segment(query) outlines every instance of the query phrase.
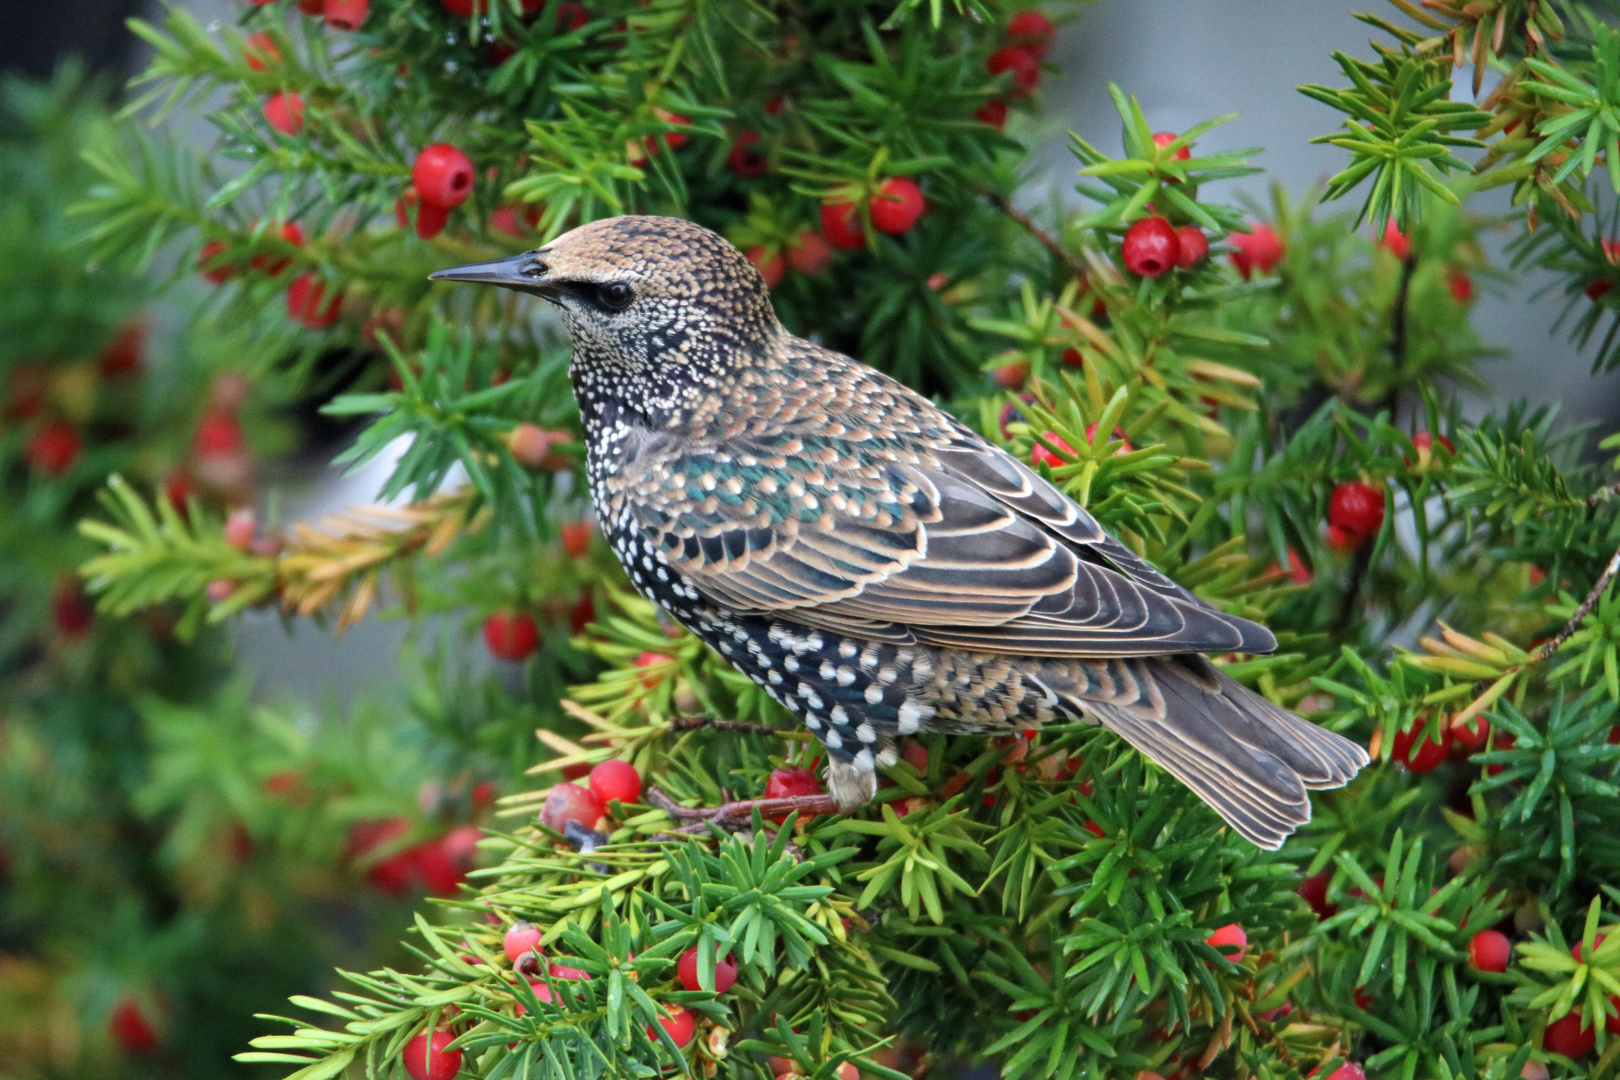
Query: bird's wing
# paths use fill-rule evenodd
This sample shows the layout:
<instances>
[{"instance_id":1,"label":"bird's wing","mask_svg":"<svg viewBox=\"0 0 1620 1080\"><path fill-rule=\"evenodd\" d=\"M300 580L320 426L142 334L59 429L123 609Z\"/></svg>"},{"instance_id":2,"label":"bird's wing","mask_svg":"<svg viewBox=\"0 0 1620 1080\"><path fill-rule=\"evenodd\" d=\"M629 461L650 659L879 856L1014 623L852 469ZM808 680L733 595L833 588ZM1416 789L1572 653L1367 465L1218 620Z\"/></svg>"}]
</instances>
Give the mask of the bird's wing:
<instances>
[{"instance_id":1,"label":"bird's wing","mask_svg":"<svg viewBox=\"0 0 1620 1080\"><path fill-rule=\"evenodd\" d=\"M880 640L926 643L975 651L1049 655L1126 656L1189 651L1270 651L1276 642L1262 626L1217 611L1179 587L1105 533L1087 512L1004 452L953 423L925 439L849 438L787 430L743 435L707 448L671 440L652 440L609 482L610 512L631 516L645 540L705 595L734 609L786 613L803 624Z\"/></svg>"}]
</instances>

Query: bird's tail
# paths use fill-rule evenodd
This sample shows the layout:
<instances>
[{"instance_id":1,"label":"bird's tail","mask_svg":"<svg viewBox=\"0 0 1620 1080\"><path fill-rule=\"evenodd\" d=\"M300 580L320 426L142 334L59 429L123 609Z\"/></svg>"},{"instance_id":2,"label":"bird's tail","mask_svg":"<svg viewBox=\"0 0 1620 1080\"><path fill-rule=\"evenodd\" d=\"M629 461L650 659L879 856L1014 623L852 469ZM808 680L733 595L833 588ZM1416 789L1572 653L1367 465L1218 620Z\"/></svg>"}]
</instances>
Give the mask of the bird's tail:
<instances>
[{"instance_id":1,"label":"bird's tail","mask_svg":"<svg viewBox=\"0 0 1620 1080\"><path fill-rule=\"evenodd\" d=\"M1179 654L1100 663L1092 660L1060 665L1077 676L1074 687L1049 686L1105 727L1119 735L1194 791L1240 834L1261 848L1275 849L1312 816L1306 789L1339 788L1370 761L1363 748L1291 713L1236 682L1200 655Z\"/></svg>"}]
</instances>

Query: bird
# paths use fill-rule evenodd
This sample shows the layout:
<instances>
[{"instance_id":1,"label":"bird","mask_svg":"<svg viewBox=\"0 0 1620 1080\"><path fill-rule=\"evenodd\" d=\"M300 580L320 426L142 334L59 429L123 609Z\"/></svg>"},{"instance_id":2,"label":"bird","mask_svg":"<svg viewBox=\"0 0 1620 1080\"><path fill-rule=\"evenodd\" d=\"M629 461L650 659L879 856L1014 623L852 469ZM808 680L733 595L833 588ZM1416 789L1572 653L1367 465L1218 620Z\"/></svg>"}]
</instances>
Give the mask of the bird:
<instances>
[{"instance_id":1,"label":"bird","mask_svg":"<svg viewBox=\"0 0 1620 1080\"><path fill-rule=\"evenodd\" d=\"M588 488L602 529L635 588L791 711L826 747L826 788L840 810L852 811L876 795L876 769L896 762L898 739L921 732L1004 733L1060 722L1086 722L1110 730L1183 783L1249 842L1273 851L1312 814L1308 791L1343 786L1369 761L1363 748L1280 707L1231 678L1203 654L1274 652L1277 639L1263 625L1219 611L1153 567L1049 481L924 397L868 365L791 333L776 317L766 284L752 261L719 234L683 218L626 214L582 224L530 252L432 273L431 280L490 284L543 298L558 309L573 344L569 372L583 423Z\"/></svg>"}]
</instances>

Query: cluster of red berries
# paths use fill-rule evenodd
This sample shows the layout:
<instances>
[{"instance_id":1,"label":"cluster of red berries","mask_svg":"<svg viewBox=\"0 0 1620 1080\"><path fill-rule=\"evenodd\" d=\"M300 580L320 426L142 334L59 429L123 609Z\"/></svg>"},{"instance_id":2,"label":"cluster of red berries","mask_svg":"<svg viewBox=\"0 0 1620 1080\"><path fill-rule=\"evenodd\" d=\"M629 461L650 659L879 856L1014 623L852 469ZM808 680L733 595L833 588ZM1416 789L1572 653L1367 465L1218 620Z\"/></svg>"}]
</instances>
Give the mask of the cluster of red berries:
<instances>
[{"instance_id":1,"label":"cluster of red berries","mask_svg":"<svg viewBox=\"0 0 1620 1080\"><path fill-rule=\"evenodd\" d=\"M323 18L326 24L333 29L346 32L358 29L369 13L369 0L298 0L297 9L304 14ZM274 2L274 0L246 0L251 6L262 7Z\"/></svg>"},{"instance_id":2,"label":"cluster of red berries","mask_svg":"<svg viewBox=\"0 0 1620 1080\"><path fill-rule=\"evenodd\" d=\"M307 272L296 275L287 287L286 306L290 318L311 329L325 329L334 324L342 313L343 297L339 292L328 297L326 284L317 273ZM222 283L239 272L239 267L220 261L228 246L221 239L207 242L200 250L198 257L198 269L205 279L216 284ZM265 254L253 256L249 263L252 269L270 276L281 275L291 264L291 259ZM302 230L294 221L276 227L274 234L282 243L301 248L305 240Z\"/></svg>"},{"instance_id":3,"label":"cluster of red berries","mask_svg":"<svg viewBox=\"0 0 1620 1080\"><path fill-rule=\"evenodd\" d=\"M594 828L615 802L628 806L636 803L642 791L642 779L637 769L627 761L610 759L593 767L589 772L584 785L565 780L552 788L539 815L540 824L557 832L564 832L568 824L575 823L586 828Z\"/></svg>"},{"instance_id":4,"label":"cluster of red berries","mask_svg":"<svg viewBox=\"0 0 1620 1080\"><path fill-rule=\"evenodd\" d=\"M403 896L417 886L435 896L454 896L471 866L481 832L477 826L463 825L449 830L441 836L403 849L376 863L366 873L366 883L389 895ZM410 830L410 822L401 816L377 821L359 821L350 827L344 860L352 862L398 839Z\"/></svg>"},{"instance_id":5,"label":"cluster of red berries","mask_svg":"<svg viewBox=\"0 0 1620 1080\"><path fill-rule=\"evenodd\" d=\"M430 239L442 231L447 222L450 211L461 205L473 193L475 173L471 159L459 148L447 143L435 143L422 149L413 162L410 184L396 203L395 212L402 229L408 226L414 211L416 234L423 239Z\"/></svg>"},{"instance_id":6,"label":"cluster of red berries","mask_svg":"<svg viewBox=\"0 0 1620 1080\"><path fill-rule=\"evenodd\" d=\"M4 411L5 418L18 421L44 417L29 439L24 452L28 464L40 474L53 478L62 476L76 464L82 451L82 440L78 425L61 415L49 415L53 387L50 369L43 365L24 363L11 369ZM124 325L103 349L99 360L98 371L102 376L116 379L140 374L144 366L145 324L137 320ZM64 411L77 412L68 400ZM74 395L63 393L65 399Z\"/></svg>"},{"instance_id":7,"label":"cluster of red berries","mask_svg":"<svg viewBox=\"0 0 1620 1080\"><path fill-rule=\"evenodd\" d=\"M1055 28L1049 19L1039 11L1031 9L1018 12L1011 17L1006 28L1005 43L988 57L985 68L992 77L1010 76L1009 97L1026 98L1039 84L1041 59L1050 51L1055 39ZM977 119L999 130L1004 127L1008 111L1007 101L997 98L986 102L974 113Z\"/></svg>"},{"instance_id":8,"label":"cluster of red berries","mask_svg":"<svg viewBox=\"0 0 1620 1080\"><path fill-rule=\"evenodd\" d=\"M919 186L911 179L904 177L890 177L882 182L867 201L868 213L874 229L893 235L902 235L913 227L927 208L927 202ZM838 249L853 250L864 246L867 240L859 218L860 204L847 197L838 197L823 202L820 213L822 234L831 246Z\"/></svg>"}]
</instances>

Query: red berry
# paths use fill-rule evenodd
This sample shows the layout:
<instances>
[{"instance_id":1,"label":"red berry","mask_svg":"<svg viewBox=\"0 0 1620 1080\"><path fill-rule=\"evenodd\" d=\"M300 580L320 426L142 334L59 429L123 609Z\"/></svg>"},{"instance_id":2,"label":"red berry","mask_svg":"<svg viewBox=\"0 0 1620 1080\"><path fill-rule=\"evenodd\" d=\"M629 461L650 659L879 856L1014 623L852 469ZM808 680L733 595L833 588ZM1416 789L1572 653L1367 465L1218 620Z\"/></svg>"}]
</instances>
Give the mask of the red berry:
<instances>
[{"instance_id":1,"label":"red berry","mask_svg":"<svg viewBox=\"0 0 1620 1080\"><path fill-rule=\"evenodd\" d=\"M1405 260L1410 255L1411 249L1410 241L1398 228L1393 218L1389 218L1386 223L1386 228L1379 245L1388 251L1400 260Z\"/></svg>"},{"instance_id":2,"label":"red berry","mask_svg":"<svg viewBox=\"0 0 1620 1080\"><path fill-rule=\"evenodd\" d=\"M593 598L588 591L582 594L570 612L570 623L571 633L578 635L584 633L588 626L595 621L596 616Z\"/></svg>"},{"instance_id":3,"label":"red berry","mask_svg":"<svg viewBox=\"0 0 1620 1080\"><path fill-rule=\"evenodd\" d=\"M990 100L981 105L974 113L975 118L981 122L999 131L1004 129L1008 115L1008 107L1005 101L998 100Z\"/></svg>"},{"instance_id":4,"label":"red berry","mask_svg":"<svg viewBox=\"0 0 1620 1080\"><path fill-rule=\"evenodd\" d=\"M355 31L364 22L369 10L369 0L325 0L324 11L324 19L328 26L340 31Z\"/></svg>"},{"instance_id":5,"label":"red berry","mask_svg":"<svg viewBox=\"0 0 1620 1080\"><path fill-rule=\"evenodd\" d=\"M1485 930L1477 933L1471 938L1468 947L1469 960L1472 967L1480 971L1500 973L1506 971L1511 953L1511 948L1508 938L1497 930Z\"/></svg>"},{"instance_id":6,"label":"red berry","mask_svg":"<svg viewBox=\"0 0 1620 1080\"><path fill-rule=\"evenodd\" d=\"M1337 485L1330 494L1328 517L1330 524L1364 541L1379 532L1384 522L1385 504L1383 494L1366 484L1354 481Z\"/></svg>"},{"instance_id":7,"label":"red berry","mask_svg":"<svg viewBox=\"0 0 1620 1080\"><path fill-rule=\"evenodd\" d=\"M590 521L578 521L563 525L560 530L560 534L564 549L570 557L581 558L588 552L591 540L595 532L595 526Z\"/></svg>"},{"instance_id":8,"label":"red berry","mask_svg":"<svg viewBox=\"0 0 1620 1080\"><path fill-rule=\"evenodd\" d=\"M1082 368L1084 365L1084 359L1083 355L1077 347L1068 347L1061 356L1061 362L1064 366L1076 368Z\"/></svg>"},{"instance_id":9,"label":"red berry","mask_svg":"<svg viewBox=\"0 0 1620 1080\"><path fill-rule=\"evenodd\" d=\"M1432 452L1433 436L1429 431L1420 431L1411 436L1414 447L1419 453L1420 461ZM1440 435L1439 441L1448 454L1455 454L1455 448L1447 437Z\"/></svg>"},{"instance_id":10,"label":"red berry","mask_svg":"<svg viewBox=\"0 0 1620 1080\"><path fill-rule=\"evenodd\" d=\"M142 367L146 325L137 320L125 323L102 349L99 366L102 375L113 377L137 373Z\"/></svg>"},{"instance_id":11,"label":"red berry","mask_svg":"<svg viewBox=\"0 0 1620 1080\"><path fill-rule=\"evenodd\" d=\"M1217 929L1206 939L1206 943L1225 953L1228 948L1236 947L1236 952L1227 954L1228 958L1234 962L1241 962L1246 952L1247 942L1246 933L1240 925L1234 923L1223 926Z\"/></svg>"},{"instance_id":12,"label":"red berry","mask_svg":"<svg viewBox=\"0 0 1620 1080\"><path fill-rule=\"evenodd\" d=\"M589 788L604 807L615 800L627 805L634 804L639 798L642 788L642 779L637 769L628 762L618 759L611 759L594 766L588 777Z\"/></svg>"},{"instance_id":13,"label":"red berry","mask_svg":"<svg viewBox=\"0 0 1620 1080\"><path fill-rule=\"evenodd\" d=\"M650 650L645 650L636 657L634 662L635 666L641 668L648 668L667 663L672 659L668 654ZM660 680L659 675L651 673L642 677L642 684L650 688L656 686Z\"/></svg>"},{"instance_id":14,"label":"red berry","mask_svg":"<svg viewBox=\"0 0 1620 1080\"><path fill-rule=\"evenodd\" d=\"M579 29L589 23L589 16L583 5L575 0L564 0L556 6L554 17L554 25L557 32L561 33ZM531 13L542 8L545 0L524 0L523 7L525 13Z\"/></svg>"},{"instance_id":15,"label":"red berry","mask_svg":"<svg viewBox=\"0 0 1620 1080\"><path fill-rule=\"evenodd\" d=\"M524 423L516 426L508 437L508 448L518 462L530 468L556 470L567 468L569 464L568 457L555 451L557 446L570 442L571 438L566 431L540 428L534 424Z\"/></svg>"},{"instance_id":16,"label":"red berry","mask_svg":"<svg viewBox=\"0 0 1620 1080\"><path fill-rule=\"evenodd\" d=\"M414 210L415 230L418 237L425 240L430 239L439 234L447 224L449 212L447 208L422 202L414 186L408 186L395 204L396 219L401 229L409 228Z\"/></svg>"},{"instance_id":17,"label":"red berry","mask_svg":"<svg viewBox=\"0 0 1620 1080\"><path fill-rule=\"evenodd\" d=\"M1279 237L1269 226L1259 223L1253 223L1249 232L1231 233L1226 240L1235 250L1229 255L1233 265L1247 280L1254 272L1267 273L1283 258L1283 249Z\"/></svg>"},{"instance_id":18,"label":"red berry","mask_svg":"<svg viewBox=\"0 0 1620 1080\"><path fill-rule=\"evenodd\" d=\"M1157 132L1152 134L1152 140L1155 146L1162 149L1168 146L1179 136L1175 133L1167 132ZM1174 160L1187 160L1191 158L1190 147L1184 146L1175 151L1170 157Z\"/></svg>"},{"instance_id":19,"label":"red berry","mask_svg":"<svg viewBox=\"0 0 1620 1080\"><path fill-rule=\"evenodd\" d=\"M81 441L76 428L67 421L48 421L29 440L26 453L27 459L34 468L50 476L59 476L68 470L76 461L80 453Z\"/></svg>"},{"instance_id":20,"label":"red berry","mask_svg":"<svg viewBox=\"0 0 1620 1080\"><path fill-rule=\"evenodd\" d=\"M1038 57L1045 56L1053 46L1055 35L1055 28L1051 21L1039 11L1031 9L1018 12L1011 17L1006 28L1006 39L1010 44L1026 49Z\"/></svg>"},{"instance_id":21,"label":"red berry","mask_svg":"<svg viewBox=\"0 0 1620 1080\"><path fill-rule=\"evenodd\" d=\"M684 1048L692 1041L696 1030L696 1019L690 1011L679 1005L669 1004L664 1006L669 1015L658 1018L658 1023L670 1037L678 1048ZM647 1030L649 1039L658 1040L657 1032L652 1025L648 1025Z\"/></svg>"},{"instance_id":22,"label":"red berry","mask_svg":"<svg viewBox=\"0 0 1620 1080\"><path fill-rule=\"evenodd\" d=\"M1044 463L1053 468L1057 468L1067 463L1041 443L1036 441L1031 452L1032 463ZM1075 453L1074 449L1063 439L1051 431L1046 431L1044 435L1045 440L1071 455Z\"/></svg>"},{"instance_id":23,"label":"red berry","mask_svg":"<svg viewBox=\"0 0 1620 1080\"><path fill-rule=\"evenodd\" d=\"M1114 452L1114 455L1130 453L1133 449L1123 429L1116 425L1112 433L1113 440L1122 443L1122 447ZM1095 438L1097 423L1093 422L1086 427L1085 434L1088 442Z\"/></svg>"},{"instance_id":24,"label":"red berry","mask_svg":"<svg viewBox=\"0 0 1620 1080\"><path fill-rule=\"evenodd\" d=\"M484 6L483 0L441 0L442 5L450 14L463 18L470 18L476 11L481 12Z\"/></svg>"},{"instance_id":25,"label":"red berry","mask_svg":"<svg viewBox=\"0 0 1620 1080\"><path fill-rule=\"evenodd\" d=\"M244 38L242 53L245 61L252 71L264 71L281 61L282 56L270 35L263 32L257 32Z\"/></svg>"},{"instance_id":26,"label":"red berry","mask_svg":"<svg viewBox=\"0 0 1620 1080\"><path fill-rule=\"evenodd\" d=\"M999 428L1003 438L1011 438L1009 424L1016 422L1025 422L1027 418L1015 402L1009 401L1003 406L999 415ZM1026 392L1019 395L1019 400L1026 403L1035 401L1034 395Z\"/></svg>"},{"instance_id":27,"label":"red berry","mask_svg":"<svg viewBox=\"0 0 1620 1080\"><path fill-rule=\"evenodd\" d=\"M539 639L538 628L533 618L524 613L502 613L491 614L484 622L482 630L484 641L488 650L496 659L512 662L522 661L535 650Z\"/></svg>"},{"instance_id":28,"label":"red berry","mask_svg":"<svg viewBox=\"0 0 1620 1080\"><path fill-rule=\"evenodd\" d=\"M767 171L768 163L767 157L752 148L762 140L758 132L748 128L739 133L728 154L728 162L733 171L743 178L754 178L762 175Z\"/></svg>"},{"instance_id":29,"label":"red berry","mask_svg":"<svg viewBox=\"0 0 1620 1080\"><path fill-rule=\"evenodd\" d=\"M1574 960L1578 963L1583 962L1584 939L1577 939L1571 948L1571 954ZM1594 939L1594 950L1602 946L1608 935L1606 934L1597 934Z\"/></svg>"},{"instance_id":30,"label":"red berry","mask_svg":"<svg viewBox=\"0 0 1620 1080\"><path fill-rule=\"evenodd\" d=\"M208 281L214 284L221 284L235 273L236 268L228 264L216 264L214 260L228 248L224 241L211 241L200 249L197 262L199 273Z\"/></svg>"},{"instance_id":31,"label":"red berry","mask_svg":"<svg viewBox=\"0 0 1620 1080\"><path fill-rule=\"evenodd\" d=\"M1182 269L1192 269L1207 257L1209 250L1209 243L1203 232L1196 226L1188 225L1175 229L1175 235L1177 246L1176 265Z\"/></svg>"},{"instance_id":32,"label":"red berry","mask_svg":"<svg viewBox=\"0 0 1620 1080\"><path fill-rule=\"evenodd\" d=\"M108 1032L121 1051L128 1054L146 1054L158 1049L160 1039L157 1032L142 1010L139 1004L126 996L117 1002L108 1017Z\"/></svg>"},{"instance_id":33,"label":"red berry","mask_svg":"<svg viewBox=\"0 0 1620 1080\"><path fill-rule=\"evenodd\" d=\"M549 1004L553 1003L555 999L549 986L543 981L531 981L528 986L538 1001ZM516 1006L516 1016L522 1016L527 1014L527 1007L520 1001Z\"/></svg>"},{"instance_id":34,"label":"red berry","mask_svg":"<svg viewBox=\"0 0 1620 1080\"><path fill-rule=\"evenodd\" d=\"M873 225L881 231L895 235L903 234L913 227L926 208L926 202L920 189L914 181L904 177L892 177L883 183L871 201L870 212Z\"/></svg>"},{"instance_id":35,"label":"red berry","mask_svg":"<svg viewBox=\"0 0 1620 1080\"><path fill-rule=\"evenodd\" d=\"M1327 902L1327 891L1332 878L1332 870L1325 870L1305 878L1296 889L1296 893L1301 896L1320 918L1327 918L1337 913L1337 905Z\"/></svg>"},{"instance_id":36,"label":"red berry","mask_svg":"<svg viewBox=\"0 0 1620 1080\"><path fill-rule=\"evenodd\" d=\"M300 11L306 15L317 16L322 16L327 0L297 0L297 6Z\"/></svg>"},{"instance_id":37,"label":"red berry","mask_svg":"<svg viewBox=\"0 0 1620 1080\"><path fill-rule=\"evenodd\" d=\"M1474 294L1474 289L1471 279L1467 273L1460 269L1454 268L1447 273L1447 288L1455 303L1466 305L1472 301Z\"/></svg>"},{"instance_id":38,"label":"red berry","mask_svg":"<svg viewBox=\"0 0 1620 1080\"><path fill-rule=\"evenodd\" d=\"M1007 390L1020 390L1028 379L1030 365L1026 362L1018 362L1000 366L992 371L992 379L998 387Z\"/></svg>"},{"instance_id":39,"label":"red berry","mask_svg":"<svg viewBox=\"0 0 1620 1080\"><path fill-rule=\"evenodd\" d=\"M1462 749L1470 753L1483 749L1489 740L1491 733L1491 726L1482 715L1477 714L1470 722L1459 727L1448 725L1454 743Z\"/></svg>"},{"instance_id":40,"label":"red berry","mask_svg":"<svg viewBox=\"0 0 1620 1080\"><path fill-rule=\"evenodd\" d=\"M689 135L682 132L672 132L662 135L662 143L673 151L685 145L689 139ZM689 127L692 123L689 117L679 114L665 112L660 117L665 123L679 127ZM649 144L649 153L658 153L658 143L656 139Z\"/></svg>"},{"instance_id":41,"label":"red berry","mask_svg":"<svg viewBox=\"0 0 1620 1080\"><path fill-rule=\"evenodd\" d=\"M451 1032L440 1029L430 1033L424 1032L417 1035L407 1042L402 1054L402 1063L413 1080L450 1080L458 1074L461 1068L463 1055L461 1051L445 1049L456 1038Z\"/></svg>"},{"instance_id":42,"label":"red berry","mask_svg":"<svg viewBox=\"0 0 1620 1080\"><path fill-rule=\"evenodd\" d=\"M558 832L563 832L568 822L575 822L589 829L604 815L601 802L590 789L571 782L564 782L556 785L551 789L539 817L541 824Z\"/></svg>"},{"instance_id":43,"label":"red berry","mask_svg":"<svg viewBox=\"0 0 1620 1080\"><path fill-rule=\"evenodd\" d=\"M1449 726L1441 725L1439 742L1424 734L1422 743L1415 742L1425 726L1425 722L1421 717L1408 729L1395 735L1392 748L1392 759L1402 763L1412 772L1430 772L1443 762L1449 749L1451 736Z\"/></svg>"},{"instance_id":44,"label":"red berry","mask_svg":"<svg viewBox=\"0 0 1620 1080\"><path fill-rule=\"evenodd\" d=\"M446 209L457 207L471 195L474 186L475 174L472 162L462 150L450 144L436 143L423 148L418 154L412 166L412 183L423 203Z\"/></svg>"},{"instance_id":45,"label":"red berry","mask_svg":"<svg viewBox=\"0 0 1620 1080\"><path fill-rule=\"evenodd\" d=\"M1590 283L1585 287L1584 292L1592 302L1599 302L1611 289L1612 283L1607 280L1598 280Z\"/></svg>"},{"instance_id":46,"label":"red berry","mask_svg":"<svg viewBox=\"0 0 1620 1080\"><path fill-rule=\"evenodd\" d=\"M915 741L909 741L900 755L904 760L920 773L925 773L928 766L928 752L926 747L923 743Z\"/></svg>"},{"instance_id":47,"label":"red berry","mask_svg":"<svg viewBox=\"0 0 1620 1080\"><path fill-rule=\"evenodd\" d=\"M831 263L833 256L832 248L824 238L817 232L806 230L799 234L797 238L784 252L788 265L797 273L807 276L815 276L825 271Z\"/></svg>"},{"instance_id":48,"label":"red berry","mask_svg":"<svg viewBox=\"0 0 1620 1080\"><path fill-rule=\"evenodd\" d=\"M1175 231L1166 219L1155 215L1134 222L1126 231L1122 244L1122 260L1127 271L1139 276L1156 278L1175 266L1178 256L1178 241Z\"/></svg>"},{"instance_id":49,"label":"red berry","mask_svg":"<svg viewBox=\"0 0 1620 1080\"><path fill-rule=\"evenodd\" d=\"M454 896L466 875L466 867L479 835L477 827L462 827L435 841L423 844L407 852L414 870L429 894L439 896ZM472 844L466 843L469 828Z\"/></svg>"},{"instance_id":50,"label":"red berry","mask_svg":"<svg viewBox=\"0 0 1620 1080\"><path fill-rule=\"evenodd\" d=\"M548 968L551 978L572 981L589 981L593 978L589 973L579 968L553 963ZM570 956L563 959L572 959Z\"/></svg>"},{"instance_id":51,"label":"red berry","mask_svg":"<svg viewBox=\"0 0 1620 1080\"><path fill-rule=\"evenodd\" d=\"M290 259L268 254L262 254L253 257L250 261L250 267L272 276L279 275L292 263ZM276 234L283 242L295 247L303 246L304 238L301 228L295 222L287 222L278 227Z\"/></svg>"},{"instance_id":52,"label":"red berry","mask_svg":"<svg viewBox=\"0 0 1620 1080\"><path fill-rule=\"evenodd\" d=\"M677 976L682 985L689 991L701 990L698 967L698 948L692 947L684 952L679 959L677 967ZM738 964L734 956L728 956L723 959L717 959L713 968L713 988L716 993L726 993L737 981Z\"/></svg>"},{"instance_id":53,"label":"red berry","mask_svg":"<svg viewBox=\"0 0 1620 1080\"><path fill-rule=\"evenodd\" d=\"M1365 1070L1361 1064L1347 1060L1330 1074L1327 1080L1366 1080Z\"/></svg>"},{"instance_id":54,"label":"red berry","mask_svg":"<svg viewBox=\"0 0 1620 1080\"><path fill-rule=\"evenodd\" d=\"M1595 1044L1595 1026L1581 1029L1582 1015L1576 1011L1548 1024L1545 1030L1543 1044L1545 1049L1572 1059L1581 1058L1591 1051Z\"/></svg>"},{"instance_id":55,"label":"red berry","mask_svg":"<svg viewBox=\"0 0 1620 1080\"><path fill-rule=\"evenodd\" d=\"M263 115L272 128L281 133L290 136L297 135L303 128L304 103L298 93L289 91L274 94L267 99L263 107Z\"/></svg>"},{"instance_id":56,"label":"red berry","mask_svg":"<svg viewBox=\"0 0 1620 1080\"><path fill-rule=\"evenodd\" d=\"M855 249L865 246L866 240L857 212L856 204L849 202L825 202L820 209L822 232L831 247L842 249Z\"/></svg>"},{"instance_id":57,"label":"red berry","mask_svg":"<svg viewBox=\"0 0 1620 1080\"><path fill-rule=\"evenodd\" d=\"M785 263L780 253L771 251L763 245L756 245L747 252L747 259L757 267L768 289L774 289L781 281L785 271Z\"/></svg>"},{"instance_id":58,"label":"red berry","mask_svg":"<svg viewBox=\"0 0 1620 1080\"><path fill-rule=\"evenodd\" d=\"M796 797L820 794L822 789L814 774L804 769L789 769L784 768L773 770L768 777L763 796L768 799ZM787 814L774 817L775 822L781 823L786 820Z\"/></svg>"},{"instance_id":59,"label":"red berry","mask_svg":"<svg viewBox=\"0 0 1620 1080\"><path fill-rule=\"evenodd\" d=\"M53 621L59 634L64 638L71 639L81 637L90 630L94 616L94 610L87 602L75 579L71 577L63 577L52 590L51 603Z\"/></svg>"},{"instance_id":60,"label":"red berry","mask_svg":"<svg viewBox=\"0 0 1620 1080\"><path fill-rule=\"evenodd\" d=\"M312 273L297 275L289 284L286 296L287 309L290 317L311 329L325 329L334 324L342 312L342 294L335 294L327 301L325 285L318 276Z\"/></svg>"},{"instance_id":61,"label":"red berry","mask_svg":"<svg viewBox=\"0 0 1620 1080\"><path fill-rule=\"evenodd\" d=\"M1039 59L1035 53L1026 48L1010 45L997 50L987 59L986 68L991 76L1011 75L1013 96L1027 96L1038 84L1040 76Z\"/></svg>"},{"instance_id":62,"label":"red berry","mask_svg":"<svg viewBox=\"0 0 1620 1080\"><path fill-rule=\"evenodd\" d=\"M256 518L253 509L246 507L242 507L232 511L225 521L223 528L223 537L229 545L240 551L251 552L257 529Z\"/></svg>"},{"instance_id":63,"label":"red berry","mask_svg":"<svg viewBox=\"0 0 1620 1080\"><path fill-rule=\"evenodd\" d=\"M1360 534L1344 529L1339 526L1330 524L1325 531L1325 537L1330 548L1336 552L1343 553L1350 553L1360 548L1364 543L1366 538Z\"/></svg>"},{"instance_id":64,"label":"red berry","mask_svg":"<svg viewBox=\"0 0 1620 1080\"><path fill-rule=\"evenodd\" d=\"M205 415L199 423L192 442L193 451L200 457L214 457L238 454L243 450L245 440L240 424L233 413L221 411L216 411Z\"/></svg>"}]
</instances>

